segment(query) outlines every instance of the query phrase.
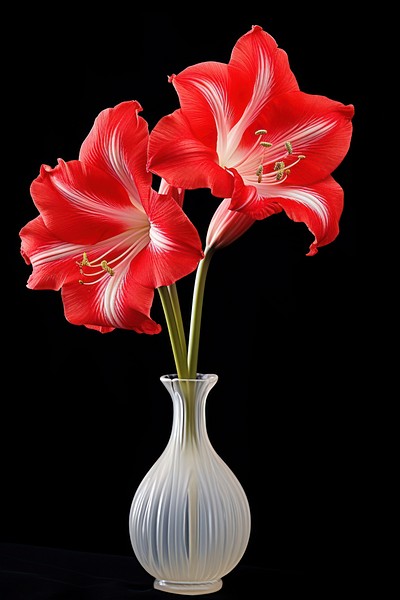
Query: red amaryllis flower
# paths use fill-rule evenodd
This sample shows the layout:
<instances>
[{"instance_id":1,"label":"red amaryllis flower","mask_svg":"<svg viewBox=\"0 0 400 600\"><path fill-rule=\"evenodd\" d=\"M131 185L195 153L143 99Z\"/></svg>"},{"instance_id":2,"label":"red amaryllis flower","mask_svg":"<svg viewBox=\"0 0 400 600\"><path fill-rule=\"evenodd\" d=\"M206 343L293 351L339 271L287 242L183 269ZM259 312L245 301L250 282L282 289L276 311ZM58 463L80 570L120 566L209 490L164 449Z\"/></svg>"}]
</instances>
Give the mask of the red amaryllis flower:
<instances>
[{"instance_id":1,"label":"red amaryllis flower","mask_svg":"<svg viewBox=\"0 0 400 600\"><path fill-rule=\"evenodd\" d=\"M56 167L42 166L40 174L31 185L31 194L40 215L20 230L22 257L34 268L27 284L29 288L61 290L66 318L69 322L106 332L117 328L134 330L140 333L156 334L161 327L151 319L150 314L155 288L170 285L195 269L203 255L200 239L196 229L184 213L178 201L182 192L173 190L163 183L163 194L158 194L151 188L152 176L146 169L148 137L147 122L137 114L143 109L137 101L122 103L100 113L80 150L79 160L67 162L60 160Z\"/></svg>"},{"instance_id":2,"label":"red amaryllis flower","mask_svg":"<svg viewBox=\"0 0 400 600\"><path fill-rule=\"evenodd\" d=\"M256 220L284 210L291 219L305 223L315 237L308 254L315 254L318 248L332 241L338 234L338 225L343 207L343 191L331 175L347 153L351 139L354 108L326 98L301 92L289 65L286 53L278 47L274 39L258 25L240 38L233 49L229 63L205 62L187 68L179 74L169 77L179 96L180 109L162 118L150 134L148 167L174 186L188 189L208 187L216 197L230 199L229 208ZM217 240L220 246L227 244L223 234ZM247 229L241 220L240 225L243 230ZM229 228L225 227L225 234L229 236Z\"/></svg>"}]
</instances>

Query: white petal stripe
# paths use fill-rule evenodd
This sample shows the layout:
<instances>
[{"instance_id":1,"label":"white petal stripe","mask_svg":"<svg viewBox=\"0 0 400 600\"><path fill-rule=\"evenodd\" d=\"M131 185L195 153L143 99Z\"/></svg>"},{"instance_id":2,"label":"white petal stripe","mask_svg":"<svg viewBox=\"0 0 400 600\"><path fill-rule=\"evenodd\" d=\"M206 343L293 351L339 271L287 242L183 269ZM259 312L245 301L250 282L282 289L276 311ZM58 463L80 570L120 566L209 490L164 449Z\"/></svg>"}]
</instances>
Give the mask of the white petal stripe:
<instances>
[{"instance_id":1,"label":"white petal stripe","mask_svg":"<svg viewBox=\"0 0 400 600\"><path fill-rule=\"evenodd\" d=\"M313 191L311 191L305 188L297 188L281 185L283 186L279 186L279 197L280 197L295 201L310 209L319 219L325 229L328 227L329 219L329 210L325 198Z\"/></svg>"},{"instance_id":2,"label":"white petal stripe","mask_svg":"<svg viewBox=\"0 0 400 600\"><path fill-rule=\"evenodd\" d=\"M81 211L90 214L91 217L97 215L105 217L109 216L113 222L120 220L126 223L131 227L136 223L139 228L148 223L148 218L141 204L139 206L135 203L134 205L120 208L107 204L106 198L93 196L91 197L87 196L78 189L66 185L55 176L53 182L56 188L64 198L78 206Z\"/></svg>"},{"instance_id":3,"label":"white petal stripe","mask_svg":"<svg viewBox=\"0 0 400 600\"><path fill-rule=\"evenodd\" d=\"M220 159L224 165L229 165L230 158L235 151L239 144L245 131L256 118L264 105L267 101L269 96L270 84L273 74L269 64L266 59L265 55L259 49L257 75L254 85L252 96L243 113L241 118L230 131L227 136L226 151L225 157L220 155Z\"/></svg>"},{"instance_id":4,"label":"white petal stripe","mask_svg":"<svg viewBox=\"0 0 400 600\"><path fill-rule=\"evenodd\" d=\"M109 148L109 152L105 154L105 158L111 170L115 172L121 182L128 192L132 203L139 209L143 211L139 193L137 189L136 184L128 168L124 155L123 147L121 143L121 135L119 131L114 130L110 139Z\"/></svg>"},{"instance_id":5,"label":"white petal stripe","mask_svg":"<svg viewBox=\"0 0 400 600\"><path fill-rule=\"evenodd\" d=\"M51 245L47 244L46 249L37 252L33 252L30 258L32 265L39 267L52 262L70 258L73 259L78 255L80 257L87 248L82 246L78 246L74 244L58 242Z\"/></svg>"},{"instance_id":6,"label":"white petal stripe","mask_svg":"<svg viewBox=\"0 0 400 600\"><path fill-rule=\"evenodd\" d=\"M205 79L193 79L193 84L198 90L208 103L215 120L217 133L217 152L220 156L224 151L227 138L229 125L232 118L232 110L229 105L227 97L226 90L212 81L208 81Z\"/></svg>"}]
</instances>

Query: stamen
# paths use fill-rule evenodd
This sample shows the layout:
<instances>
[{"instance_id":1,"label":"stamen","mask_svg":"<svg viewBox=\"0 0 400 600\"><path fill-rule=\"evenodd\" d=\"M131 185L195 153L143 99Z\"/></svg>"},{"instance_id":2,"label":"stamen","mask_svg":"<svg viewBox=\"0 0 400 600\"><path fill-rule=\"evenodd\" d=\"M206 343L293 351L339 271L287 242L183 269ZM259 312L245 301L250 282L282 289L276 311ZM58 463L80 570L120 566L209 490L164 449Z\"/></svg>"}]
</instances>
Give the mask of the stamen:
<instances>
[{"instance_id":1,"label":"stamen","mask_svg":"<svg viewBox=\"0 0 400 600\"><path fill-rule=\"evenodd\" d=\"M259 141L261 147L262 145L263 149L262 155L260 160L260 164L256 171L257 181L258 183L262 183L263 171L263 166L265 154L265 149L271 147L272 143L264 141ZM260 136L267 134L267 130L265 129L260 129L255 131L255 135Z\"/></svg>"},{"instance_id":2,"label":"stamen","mask_svg":"<svg viewBox=\"0 0 400 600\"><path fill-rule=\"evenodd\" d=\"M83 252L83 258L81 262L77 262L77 265L81 267L86 266L91 266L91 265L88 259L87 254L86 252Z\"/></svg>"},{"instance_id":3,"label":"stamen","mask_svg":"<svg viewBox=\"0 0 400 600\"><path fill-rule=\"evenodd\" d=\"M292 154L293 150L291 142L287 141L289 142L285 142L285 146L288 153L291 154Z\"/></svg>"},{"instance_id":4,"label":"stamen","mask_svg":"<svg viewBox=\"0 0 400 600\"><path fill-rule=\"evenodd\" d=\"M276 171L276 179L277 181L281 181L283 178L285 171L285 163L282 161L277 161L274 166L274 171Z\"/></svg>"},{"instance_id":5,"label":"stamen","mask_svg":"<svg viewBox=\"0 0 400 600\"><path fill-rule=\"evenodd\" d=\"M106 260L102 260L100 264L95 262L96 261L90 262L88 259L87 254L85 251L83 254L83 259L81 262L77 262L77 264L80 268L80 274L90 278L96 278L95 280L90 282L86 282L82 280L78 280L79 284L84 285L92 285L98 283L100 279L97 277L102 274L102 271L105 271L111 276L115 275L113 269L111 268ZM87 266L91 268L99 267L100 266L102 270L98 270L91 273L84 272L83 266Z\"/></svg>"},{"instance_id":6,"label":"stamen","mask_svg":"<svg viewBox=\"0 0 400 600\"><path fill-rule=\"evenodd\" d=\"M114 272L112 268L108 266L106 259L101 262L101 265L102 269L106 271L110 276L113 276L114 274Z\"/></svg>"}]
</instances>

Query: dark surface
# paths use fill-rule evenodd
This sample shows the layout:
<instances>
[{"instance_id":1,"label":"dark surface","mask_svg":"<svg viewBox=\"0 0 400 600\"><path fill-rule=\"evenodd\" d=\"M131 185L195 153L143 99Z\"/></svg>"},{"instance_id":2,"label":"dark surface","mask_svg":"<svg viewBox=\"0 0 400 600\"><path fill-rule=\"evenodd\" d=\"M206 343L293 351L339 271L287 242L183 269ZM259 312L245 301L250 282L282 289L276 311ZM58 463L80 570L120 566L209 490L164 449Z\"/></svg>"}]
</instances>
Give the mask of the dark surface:
<instances>
[{"instance_id":1,"label":"dark surface","mask_svg":"<svg viewBox=\"0 0 400 600\"><path fill-rule=\"evenodd\" d=\"M6 544L0 544L0 600L133 600L137 598L159 599L194 597L165 593L153 589L153 578L142 569L134 557L67 551L62 549ZM304 594L310 592L310 583L304 573L292 571L264 569L244 565L239 566L223 579L223 587L218 592L196 596L198 598L214 598L218 600L272 598L290 598L289 594Z\"/></svg>"},{"instance_id":2,"label":"dark surface","mask_svg":"<svg viewBox=\"0 0 400 600\"><path fill-rule=\"evenodd\" d=\"M37 214L28 190L42 163L54 166L58 158L73 160L99 111L128 99L138 99L151 129L162 116L178 107L177 97L166 77L204 59L228 62L234 43L255 24L260 24L286 50L302 90L355 105L354 133L350 151L334 175L345 191L345 206L337 239L313 257L305 257L311 238L305 226L280 215L255 224L242 238L213 257L206 285L199 365L199 371L219 374L219 380L207 403L207 424L211 442L244 486L252 512L252 532L243 563L224 580L224 587L214 598L253 598L243 592L247 583L271 600L287 587L290 599L309 588L309 581L321 580L324 599L339 573L347 570L358 555L362 502L358 497L368 446L365 442L369 412L364 393L366 374L369 382L375 309L368 310L372 289L376 289L373 262L369 266L359 225L373 196L366 188L366 171L377 169L376 161L367 165L375 130L367 121L372 104L371 55L375 48L366 9L362 16L346 2L322 15L321 5L267 6L225 11L221 16L200 12L193 17L179 10L158 11L148 8L133 17L117 2L85 19L79 8L67 7L59 17L53 10L24 8L24 22L10 10L4 24L19 52L8 49L3 73L6 129L11 139L2 142L9 159L3 173L4 234L8 242L3 256L2 335L4 389L0 406L1 450L0 540L3 544L0 599L37 599L162 597L132 559L128 531L129 506L140 481L164 449L170 432L171 402L158 377L175 370L160 304L156 298L151 316L164 326L161 335L150 337L120 330L105 335L66 323L59 293L26 289L30 270L19 255L19 229ZM206 190L196 190L185 198L185 208L203 236L215 205ZM178 283L184 317L188 320L193 279ZM363 220L363 227L375 242L383 233Z\"/></svg>"}]
</instances>

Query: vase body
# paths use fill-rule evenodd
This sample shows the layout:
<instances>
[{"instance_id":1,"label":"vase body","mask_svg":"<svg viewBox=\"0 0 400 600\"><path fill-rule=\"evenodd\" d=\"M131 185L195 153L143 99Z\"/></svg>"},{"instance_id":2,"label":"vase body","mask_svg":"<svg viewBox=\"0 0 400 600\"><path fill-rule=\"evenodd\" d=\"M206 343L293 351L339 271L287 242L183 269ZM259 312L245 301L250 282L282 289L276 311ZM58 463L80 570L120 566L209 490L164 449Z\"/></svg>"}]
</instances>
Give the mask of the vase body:
<instances>
[{"instance_id":1,"label":"vase body","mask_svg":"<svg viewBox=\"0 0 400 600\"><path fill-rule=\"evenodd\" d=\"M216 375L198 374L197 379L179 379L174 375L162 376L161 380L171 396L173 404L173 418L170 438L165 450L141 482L132 501L129 519L129 530L133 550L142 567L155 578L154 585L156 589L178 594L194 595L215 592L222 587L222 577L232 570L242 558L249 540L251 519L249 506L244 490L233 473L212 447L207 434L205 407L208 393L218 380Z\"/></svg>"}]
</instances>

